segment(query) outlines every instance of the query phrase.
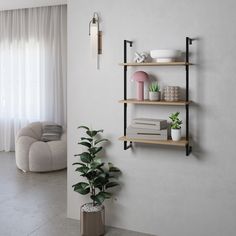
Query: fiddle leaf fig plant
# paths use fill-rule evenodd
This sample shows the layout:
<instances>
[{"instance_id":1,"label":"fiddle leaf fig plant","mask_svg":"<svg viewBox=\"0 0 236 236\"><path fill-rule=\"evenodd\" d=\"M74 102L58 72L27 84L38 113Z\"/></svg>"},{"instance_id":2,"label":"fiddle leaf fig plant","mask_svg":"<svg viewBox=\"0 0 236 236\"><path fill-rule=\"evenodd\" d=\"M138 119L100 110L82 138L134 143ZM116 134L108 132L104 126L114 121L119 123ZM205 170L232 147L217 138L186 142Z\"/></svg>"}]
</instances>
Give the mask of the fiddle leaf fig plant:
<instances>
[{"instance_id":1,"label":"fiddle leaf fig plant","mask_svg":"<svg viewBox=\"0 0 236 236\"><path fill-rule=\"evenodd\" d=\"M86 179L86 182L78 182L72 186L75 192L85 195L90 194L90 198L92 199L94 205L100 205L107 199L111 198L112 194L109 190L114 187L118 185L117 178L121 173L120 169L116 167L111 163L107 163L103 162L99 155L99 154L103 148L101 145L109 140L107 139L98 137L98 134L103 132L103 130L92 130L85 126L80 126L79 129L84 129L87 136L81 137L78 144L85 147L86 151L75 155L80 157L80 162L73 163L76 167L75 171L79 173L83 177Z\"/></svg>"},{"instance_id":2,"label":"fiddle leaf fig plant","mask_svg":"<svg viewBox=\"0 0 236 236\"><path fill-rule=\"evenodd\" d=\"M171 126L172 129L181 129L182 120L179 119L179 114L181 113L177 112L176 113L172 113L169 117L171 120L172 121Z\"/></svg>"}]
</instances>

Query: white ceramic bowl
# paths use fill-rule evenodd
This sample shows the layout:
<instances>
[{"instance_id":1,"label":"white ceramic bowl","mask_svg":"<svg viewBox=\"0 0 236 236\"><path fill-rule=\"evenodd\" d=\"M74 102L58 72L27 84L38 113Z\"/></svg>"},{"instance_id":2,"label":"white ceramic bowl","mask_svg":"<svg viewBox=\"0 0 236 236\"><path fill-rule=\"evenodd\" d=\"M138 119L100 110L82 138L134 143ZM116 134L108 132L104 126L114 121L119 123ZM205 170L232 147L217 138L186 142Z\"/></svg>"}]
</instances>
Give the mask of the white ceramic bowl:
<instances>
[{"instance_id":1,"label":"white ceramic bowl","mask_svg":"<svg viewBox=\"0 0 236 236\"><path fill-rule=\"evenodd\" d=\"M174 61L181 56L181 51L177 50L151 50L150 52L150 56L158 62L169 62Z\"/></svg>"}]
</instances>

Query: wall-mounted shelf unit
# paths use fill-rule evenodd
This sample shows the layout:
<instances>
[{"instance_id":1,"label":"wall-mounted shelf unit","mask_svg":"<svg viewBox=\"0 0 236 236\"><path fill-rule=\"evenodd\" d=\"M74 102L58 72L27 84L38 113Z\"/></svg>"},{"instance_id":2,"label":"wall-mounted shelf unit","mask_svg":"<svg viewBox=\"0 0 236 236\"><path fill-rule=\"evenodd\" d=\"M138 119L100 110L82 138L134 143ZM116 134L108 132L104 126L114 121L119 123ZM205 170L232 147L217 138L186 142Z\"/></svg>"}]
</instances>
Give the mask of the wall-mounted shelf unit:
<instances>
[{"instance_id":1,"label":"wall-mounted shelf unit","mask_svg":"<svg viewBox=\"0 0 236 236\"><path fill-rule=\"evenodd\" d=\"M141 143L152 144L165 145L174 146L185 147L187 157L191 153L192 149L189 142L189 105L192 103L189 99L189 66L194 64L189 62L189 47L192 43L192 39L186 36L186 56L185 61L179 62L170 62L160 63L156 62L146 63L127 63L127 45L132 47L133 41L124 40L124 62L119 64L119 65L123 66L124 72L124 99L118 102L123 103L124 107L124 135L118 139L124 142L124 151L132 147L132 143ZM147 100L141 101L134 99L127 99L127 67L131 66L184 66L186 73L185 79L186 83L185 89L186 87L185 100L180 101L176 102L158 101L153 101ZM127 119L127 104L141 105L145 105L176 106L185 106L186 114L186 131L185 138L183 138L179 141L165 140L157 140L135 139L126 137ZM129 142L129 145L126 143Z\"/></svg>"}]
</instances>

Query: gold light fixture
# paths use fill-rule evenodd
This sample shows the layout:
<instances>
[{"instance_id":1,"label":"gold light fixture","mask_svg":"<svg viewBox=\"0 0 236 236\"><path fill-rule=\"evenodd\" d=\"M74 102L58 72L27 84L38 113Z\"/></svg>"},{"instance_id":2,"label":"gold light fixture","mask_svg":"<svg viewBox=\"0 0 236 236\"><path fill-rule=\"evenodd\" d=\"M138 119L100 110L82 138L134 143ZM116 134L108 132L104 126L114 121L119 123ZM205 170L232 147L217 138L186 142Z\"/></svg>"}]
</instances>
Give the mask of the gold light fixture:
<instances>
[{"instance_id":1,"label":"gold light fixture","mask_svg":"<svg viewBox=\"0 0 236 236\"><path fill-rule=\"evenodd\" d=\"M89 23L89 34L90 38L91 50L92 58L96 60L96 64L98 70L99 68L99 55L102 54L102 31L100 31L99 24L99 17L98 13L94 12L92 20Z\"/></svg>"}]
</instances>

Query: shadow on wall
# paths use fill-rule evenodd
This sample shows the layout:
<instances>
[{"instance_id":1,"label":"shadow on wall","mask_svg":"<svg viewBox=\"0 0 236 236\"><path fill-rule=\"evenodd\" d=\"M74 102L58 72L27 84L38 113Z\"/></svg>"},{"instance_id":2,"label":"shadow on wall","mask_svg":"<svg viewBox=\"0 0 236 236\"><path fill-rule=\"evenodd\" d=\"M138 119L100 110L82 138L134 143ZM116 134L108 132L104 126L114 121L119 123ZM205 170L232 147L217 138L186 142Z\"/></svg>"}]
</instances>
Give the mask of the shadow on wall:
<instances>
[{"instance_id":1,"label":"shadow on wall","mask_svg":"<svg viewBox=\"0 0 236 236\"><path fill-rule=\"evenodd\" d=\"M193 39L196 44L196 62L194 66L196 67L196 102L195 100L192 107L193 111L192 116L193 114L195 115L195 119L194 136L192 140L193 144L193 150L192 155L196 157L196 158L200 160L204 160L205 155L206 157L206 152L203 148L204 139L205 133L205 125L203 117L204 117L205 111L204 104L203 106L205 99L205 87L206 87L204 83L206 82L204 74L204 59L203 55L204 47L204 41L202 38L198 37ZM190 121L191 123L191 118Z\"/></svg>"}]
</instances>

